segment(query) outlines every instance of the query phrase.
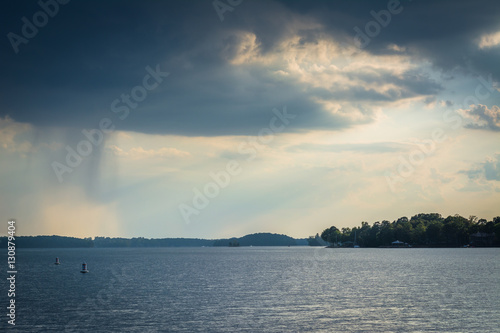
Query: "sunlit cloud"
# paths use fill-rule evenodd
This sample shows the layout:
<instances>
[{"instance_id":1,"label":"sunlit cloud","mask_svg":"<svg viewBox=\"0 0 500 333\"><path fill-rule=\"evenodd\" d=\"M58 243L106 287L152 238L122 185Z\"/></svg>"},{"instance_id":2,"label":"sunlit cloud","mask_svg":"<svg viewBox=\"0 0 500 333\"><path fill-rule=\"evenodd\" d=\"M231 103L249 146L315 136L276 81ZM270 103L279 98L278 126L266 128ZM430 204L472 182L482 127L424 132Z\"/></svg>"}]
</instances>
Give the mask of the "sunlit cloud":
<instances>
[{"instance_id":1,"label":"sunlit cloud","mask_svg":"<svg viewBox=\"0 0 500 333\"><path fill-rule=\"evenodd\" d=\"M422 64L407 55L377 55L361 50L347 56L345 46L324 34L316 33L315 27L308 36L304 31L290 33L273 48L263 51L257 35L252 32L236 32L232 37L227 39L227 45L224 51L229 62L235 67L256 67L272 73L275 79L293 81L308 95L308 99L318 105L327 113L350 124L365 124L374 121L381 106L387 106L418 98L422 99L426 96L433 96L441 90L440 85L423 74L419 73ZM392 46L400 51L404 48Z\"/></svg>"},{"instance_id":2,"label":"sunlit cloud","mask_svg":"<svg viewBox=\"0 0 500 333\"><path fill-rule=\"evenodd\" d=\"M485 49L495 47L499 45L500 45L500 31L494 33L488 34L481 36L478 45L480 49Z\"/></svg>"},{"instance_id":3,"label":"sunlit cloud","mask_svg":"<svg viewBox=\"0 0 500 333\"><path fill-rule=\"evenodd\" d=\"M500 131L500 108L494 104L490 109L485 105L478 104L480 105L475 105L470 108L465 110L461 109L459 111L462 115L471 120L471 123L466 125L467 128L480 129L484 129L494 131Z\"/></svg>"},{"instance_id":4,"label":"sunlit cloud","mask_svg":"<svg viewBox=\"0 0 500 333\"><path fill-rule=\"evenodd\" d=\"M15 122L11 117L5 116L7 117L0 117L0 147L5 150L10 152L14 152L27 153L33 151L33 146L29 140L24 136L32 131L32 127L30 124Z\"/></svg>"}]
</instances>

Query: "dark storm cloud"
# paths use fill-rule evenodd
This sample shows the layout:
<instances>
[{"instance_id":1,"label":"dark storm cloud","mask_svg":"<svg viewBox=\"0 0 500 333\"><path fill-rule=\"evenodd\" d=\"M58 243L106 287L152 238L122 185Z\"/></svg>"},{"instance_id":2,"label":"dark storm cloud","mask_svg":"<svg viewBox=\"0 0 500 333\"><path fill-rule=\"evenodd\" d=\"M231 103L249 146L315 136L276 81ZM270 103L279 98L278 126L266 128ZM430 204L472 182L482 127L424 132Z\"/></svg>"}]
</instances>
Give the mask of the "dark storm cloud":
<instances>
[{"instance_id":1,"label":"dark storm cloud","mask_svg":"<svg viewBox=\"0 0 500 333\"><path fill-rule=\"evenodd\" d=\"M433 65L446 70L460 69L466 72L475 71L482 74L492 73L495 80L500 80L500 68L496 64L500 51L499 47L488 50L478 50L477 43L481 35L500 31L500 24L498 18L500 14L500 2L491 0L470 1L466 0L446 0L434 1L430 0L408 1L400 1L402 9L400 13L391 16L390 20L386 27L381 27L379 34L371 39L364 49L373 53L389 54L393 52L387 48L391 43L406 48L406 52L429 59ZM358 26L364 33L368 22L375 20L370 11L378 13L382 10L387 10L387 6L390 1L367 1L341 2L321 1L322 5L317 2L303 3L295 0L296 7L310 13L327 26L330 33L340 35L346 33L351 39L357 34L352 28Z\"/></svg>"},{"instance_id":2,"label":"dark storm cloud","mask_svg":"<svg viewBox=\"0 0 500 333\"><path fill-rule=\"evenodd\" d=\"M135 5L120 2L84 3L73 2L59 8L59 13L26 44L19 45L20 52L15 54L7 40L2 46L7 62L3 62L1 88L3 96L1 115L8 114L17 121L33 123L37 125L94 128L102 117L113 118L117 129L138 131L148 133L167 133L191 135L251 134L268 123L272 108L287 105L298 115L305 114L296 124L297 128L327 126L334 128L344 126L325 114L301 92L300 88L286 82L275 82L261 73L254 72L243 78L229 68L220 53L224 43L222 33L229 28L220 24L211 3L164 2ZM111 111L111 103L123 94L129 94L132 88L141 84L148 65L154 68L156 64L171 74L155 92L150 93L146 100L131 112L129 118L120 122ZM14 7L6 20L9 31L19 33L22 23L20 18L41 10L36 4Z\"/></svg>"},{"instance_id":3,"label":"dark storm cloud","mask_svg":"<svg viewBox=\"0 0 500 333\"><path fill-rule=\"evenodd\" d=\"M220 21L210 1L189 2L179 1L134 3L117 1L72 2L59 6L59 12L49 20L27 44L20 44L18 54L14 52L8 38L3 38L0 87L1 103L0 116L9 115L17 121L33 123L38 126L58 126L78 128L95 128L102 117L110 117L118 129L150 133L166 133L186 135L224 135L253 134L268 123L272 109L286 105L289 111L298 117L286 131L296 131L312 129L339 129L352 126L357 123L327 112L311 98L318 97L353 102L389 102L421 95L433 95L440 91L440 85L419 73L407 73L398 77L388 73L380 73L376 76L360 73L350 74L363 82L391 83L401 88L382 93L362 86L332 90L307 87L292 80L276 79L265 70L250 66L240 69L228 64L234 31L247 31L256 34L263 55L273 51L276 44L291 34L294 26L304 47L316 43L323 35L345 43L352 42L355 26L363 27L372 18L369 11L386 9L388 1L319 1L315 2L297 1L245 1L231 12L226 12L224 22ZM434 65L449 68L469 66L495 74L496 69L480 67L493 63L494 50L479 52L472 47L479 34L495 31L500 6L494 2L442 1L438 3L427 1L401 2L405 10L391 18L391 23L364 49L375 54L394 54L386 47L392 43L407 48L409 53L427 57ZM121 120L111 110L111 102L143 82L147 66L157 66L171 74L135 108L127 119ZM36 1L24 2L10 1L1 15L3 36L10 32L21 34L22 16L32 20L33 14L41 10ZM360 106L357 110L366 116L360 123L370 122L370 111ZM312 28L300 28L300 21L318 25Z\"/></svg>"}]
</instances>

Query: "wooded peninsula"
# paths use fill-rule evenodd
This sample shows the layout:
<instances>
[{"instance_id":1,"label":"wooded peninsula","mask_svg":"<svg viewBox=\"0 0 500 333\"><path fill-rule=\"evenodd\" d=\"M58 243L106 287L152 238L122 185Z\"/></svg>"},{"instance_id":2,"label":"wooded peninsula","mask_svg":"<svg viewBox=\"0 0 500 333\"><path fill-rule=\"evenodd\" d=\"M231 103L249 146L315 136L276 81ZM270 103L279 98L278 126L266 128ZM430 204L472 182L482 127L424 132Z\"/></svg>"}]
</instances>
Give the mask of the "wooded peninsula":
<instances>
[{"instance_id":1,"label":"wooded peninsula","mask_svg":"<svg viewBox=\"0 0 500 333\"><path fill-rule=\"evenodd\" d=\"M321 241L329 243L331 247L351 247L356 246L367 247L454 247L473 246L477 247L500 246L500 216L495 217L490 221L472 216L465 218L457 214L443 218L439 213L423 214L414 215L410 219L403 217L391 222L386 220L376 222L371 225L367 222L361 222L361 226L350 228L345 227L340 229L334 226L326 229L319 235L308 237L309 245L323 245Z\"/></svg>"}]
</instances>

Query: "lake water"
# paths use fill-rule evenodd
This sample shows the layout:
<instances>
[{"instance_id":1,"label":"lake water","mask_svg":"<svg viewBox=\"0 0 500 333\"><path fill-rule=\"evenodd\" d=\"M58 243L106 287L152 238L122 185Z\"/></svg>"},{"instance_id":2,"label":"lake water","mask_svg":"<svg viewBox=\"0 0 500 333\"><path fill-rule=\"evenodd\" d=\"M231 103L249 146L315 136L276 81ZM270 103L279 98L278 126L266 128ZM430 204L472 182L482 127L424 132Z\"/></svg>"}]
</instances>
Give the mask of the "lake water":
<instances>
[{"instance_id":1,"label":"lake water","mask_svg":"<svg viewBox=\"0 0 500 333\"><path fill-rule=\"evenodd\" d=\"M0 284L0 301L4 305L0 331L23 332L500 332L500 249L333 249L302 247L249 247L245 248L170 248L72 249L20 249L17 254L16 309L16 328L7 325L7 283L4 277ZM90 272L84 275L79 272L82 261L86 261ZM61 265L54 265L55 257L60 257ZM3 262L7 262L5 253L0 256Z\"/></svg>"}]
</instances>

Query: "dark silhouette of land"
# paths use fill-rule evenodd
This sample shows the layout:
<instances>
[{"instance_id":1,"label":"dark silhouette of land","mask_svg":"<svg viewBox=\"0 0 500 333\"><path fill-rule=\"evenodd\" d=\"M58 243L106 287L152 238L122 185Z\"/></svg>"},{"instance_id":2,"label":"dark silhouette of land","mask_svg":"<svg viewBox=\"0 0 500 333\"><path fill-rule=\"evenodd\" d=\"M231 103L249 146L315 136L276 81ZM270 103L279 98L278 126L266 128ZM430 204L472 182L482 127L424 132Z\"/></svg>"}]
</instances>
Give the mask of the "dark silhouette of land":
<instances>
[{"instance_id":1,"label":"dark silhouette of land","mask_svg":"<svg viewBox=\"0 0 500 333\"><path fill-rule=\"evenodd\" d=\"M285 235L266 233L257 233L244 236L240 238L222 239L216 240L213 246L288 246L305 245L309 245L305 239L295 239L291 237Z\"/></svg>"},{"instance_id":2,"label":"dark silhouette of land","mask_svg":"<svg viewBox=\"0 0 500 333\"><path fill-rule=\"evenodd\" d=\"M391 222L386 220L374 222L372 226L367 222L362 222L360 227L338 229L335 225L325 229L321 234L317 234L306 239L297 239L282 234L264 233L250 234L239 238L215 239L181 238L112 238L108 237L82 238L58 236L15 236L16 248L87 248L94 247L99 248L122 247L204 247L273 246L296 246L307 245L311 246L348 247L358 246L365 247L458 247L466 246L485 247L500 247L500 216L495 217L490 221L471 216L467 219L457 214L444 218L438 213L426 214L422 213L408 218L402 217ZM7 248L7 237L0 237L0 247Z\"/></svg>"},{"instance_id":3,"label":"dark silhouette of land","mask_svg":"<svg viewBox=\"0 0 500 333\"><path fill-rule=\"evenodd\" d=\"M332 247L352 247L356 245L363 247L453 247L467 246L482 247L500 246L500 215L489 221L472 216L467 219L457 214L443 218L440 214L432 213L430 214L418 214L410 218L402 217L392 222L385 220L381 222L377 221L371 225L367 222L362 222L360 227L339 229L334 226L326 229L319 235L309 237L309 244L316 245L321 240L330 243Z\"/></svg>"},{"instance_id":4,"label":"dark silhouette of land","mask_svg":"<svg viewBox=\"0 0 500 333\"><path fill-rule=\"evenodd\" d=\"M140 237L136 238L111 238L109 237L81 238L58 236L19 236L15 237L16 248L88 248L93 247L100 248L123 247L193 247L230 246L287 246L308 245L307 239L295 239L285 235L266 233L258 233L244 236L240 238L222 239L215 240L191 238L164 238L152 239ZM7 237L0 237L0 247L7 247Z\"/></svg>"}]
</instances>

